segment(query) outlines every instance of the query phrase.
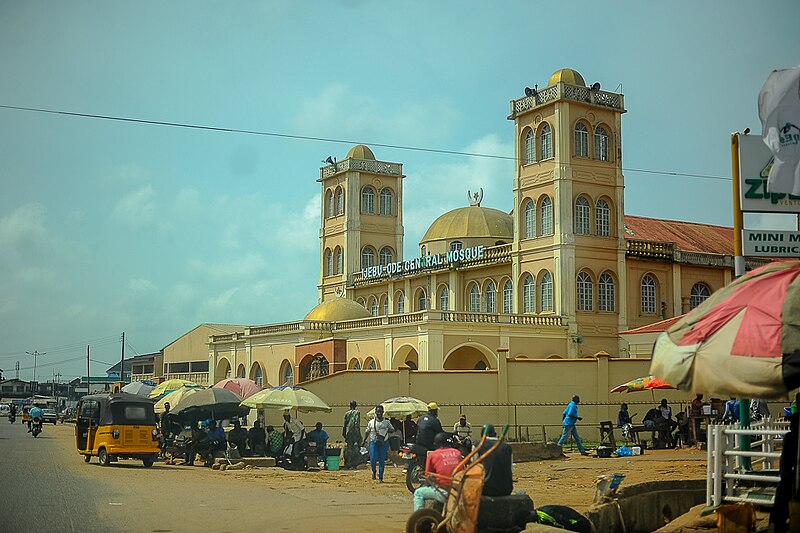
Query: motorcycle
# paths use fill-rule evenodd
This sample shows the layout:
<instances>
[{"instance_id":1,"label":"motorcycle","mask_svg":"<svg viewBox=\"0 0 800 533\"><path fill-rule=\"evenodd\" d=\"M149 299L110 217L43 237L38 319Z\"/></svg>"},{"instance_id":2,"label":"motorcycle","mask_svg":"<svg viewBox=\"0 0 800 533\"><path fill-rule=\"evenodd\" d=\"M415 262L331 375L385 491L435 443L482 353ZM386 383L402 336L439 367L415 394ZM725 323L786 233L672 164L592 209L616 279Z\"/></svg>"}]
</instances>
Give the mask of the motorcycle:
<instances>
[{"instance_id":1,"label":"motorcycle","mask_svg":"<svg viewBox=\"0 0 800 533\"><path fill-rule=\"evenodd\" d=\"M35 418L31 423L31 432L33 436L34 437L38 437L38 435L42 432L42 428L43 424L41 419L39 418Z\"/></svg>"},{"instance_id":2,"label":"motorcycle","mask_svg":"<svg viewBox=\"0 0 800 533\"><path fill-rule=\"evenodd\" d=\"M16 414L14 413L8 415L8 419L11 424L15 423L16 418Z\"/></svg>"},{"instance_id":3,"label":"motorcycle","mask_svg":"<svg viewBox=\"0 0 800 533\"><path fill-rule=\"evenodd\" d=\"M413 493L416 489L428 484L427 483L424 475L427 456L429 450L423 446L413 443L409 443L399 449L401 457L406 463L406 485L409 491ZM451 436L448 440L450 446L460 451L463 458L472 451L472 444L470 440L469 447L465 446L463 442L458 440L456 436Z\"/></svg>"}]
</instances>

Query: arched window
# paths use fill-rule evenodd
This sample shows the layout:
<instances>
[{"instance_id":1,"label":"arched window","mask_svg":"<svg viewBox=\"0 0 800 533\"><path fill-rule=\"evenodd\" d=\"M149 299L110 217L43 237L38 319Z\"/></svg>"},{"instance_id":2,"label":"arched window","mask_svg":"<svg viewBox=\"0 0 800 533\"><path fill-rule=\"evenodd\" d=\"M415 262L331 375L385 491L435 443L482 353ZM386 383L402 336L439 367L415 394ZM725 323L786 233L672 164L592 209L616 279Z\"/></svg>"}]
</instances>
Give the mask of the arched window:
<instances>
[{"instance_id":1,"label":"arched window","mask_svg":"<svg viewBox=\"0 0 800 533\"><path fill-rule=\"evenodd\" d=\"M342 274L343 270L343 258L342 249L338 246L337 246L334 253L335 268L334 272L337 274Z\"/></svg>"},{"instance_id":2,"label":"arched window","mask_svg":"<svg viewBox=\"0 0 800 533\"><path fill-rule=\"evenodd\" d=\"M600 126L596 128L594 137L595 143L595 159L605 161L609 161L609 143L608 134L604 127Z\"/></svg>"},{"instance_id":3,"label":"arched window","mask_svg":"<svg viewBox=\"0 0 800 533\"><path fill-rule=\"evenodd\" d=\"M528 164L535 161L535 136L532 130L529 129L525 136L525 151L524 164Z\"/></svg>"},{"instance_id":4,"label":"arched window","mask_svg":"<svg viewBox=\"0 0 800 533\"><path fill-rule=\"evenodd\" d=\"M326 194L325 207L326 205L326 213L328 218L332 218L335 213L335 205L334 203L333 192L329 189Z\"/></svg>"},{"instance_id":5,"label":"arched window","mask_svg":"<svg viewBox=\"0 0 800 533\"><path fill-rule=\"evenodd\" d=\"M374 316L378 316L378 303L377 298L373 297L372 297L370 301L370 305L371 313Z\"/></svg>"},{"instance_id":6,"label":"arched window","mask_svg":"<svg viewBox=\"0 0 800 533\"><path fill-rule=\"evenodd\" d=\"M439 309L446 312L449 308L449 290L447 286L443 286L441 290L439 296Z\"/></svg>"},{"instance_id":7,"label":"arched window","mask_svg":"<svg viewBox=\"0 0 800 533\"><path fill-rule=\"evenodd\" d=\"M710 297L711 293L710 288L706 284L702 283L697 283L692 286L690 294L690 309L693 309L697 307L703 302Z\"/></svg>"},{"instance_id":8,"label":"arched window","mask_svg":"<svg viewBox=\"0 0 800 533\"><path fill-rule=\"evenodd\" d=\"M590 206L588 201L584 196L579 196L575 202L575 234L588 235L590 232Z\"/></svg>"},{"instance_id":9,"label":"arched window","mask_svg":"<svg viewBox=\"0 0 800 533\"><path fill-rule=\"evenodd\" d=\"M427 296L425 290L420 290L418 296L418 310L421 311L425 311L427 308Z\"/></svg>"},{"instance_id":10,"label":"arched window","mask_svg":"<svg viewBox=\"0 0 800 533\"><path fill-rule=\"evenodd\" d=\"M609 273L604 273L599 277L598 284L598 305L600 311L615 312L615 283L613 278Z\"/></svg>"},{"instance_id":11,"label":"arched window","mask_svg":"<svg viewBox=\"0 0 800 533\"><path fill-rule=\"evenodd\" d=\"M405 311L405 304L404 293L401 291L399 291L397 299L397 312L400 313L404 313Z\"/></svg>"},{"instance_id":12,"label":"arched window","mask_svg":"<svg viewBox=\"0 0 800 533\"><path fill-rule=\"evenodd\" d=\"M371 247L367 246L362 249L361 258L361 267L362 269L376 265L375 264L375 252Z\"/></svg>"},{"instance_id":13,"label":"arched window","mask_svg":"<svg viewBox=\"0 0 800 533\"><path fill-rule=\"evenodd\" d=\"M596 204L596 234L599 236L610 236L610 208L608 202L603 199L599 199Z\"/></svg>"},{"instance_id":14,"label":"arched window","mask_svg":"<svg viewBox=\"0 0 800 533\"><path fill-rule=\"evenodd\" d=\"M345 201L344 194L344 190L339 187L336 190L336 215L338 216L344 214L344 205Z\"/></svg>"},{"instance_id":15,"label":"arched window","mask_svg":"<svg viewBox=\"0 0 800 533\"><path fill-rule=\"evenodd\" d=\"M326 249L325 254L325 275L330 276L334 274L334 266L333 255L330 249Z\"/></svg>"},{"instance_id":16,"label":"arched window","mask_svg":"<svg viewBox=\"0 0 800 533\"><path fill-rule=\"evenodd\" d=\"M389 300L388 296L383 297L382 314L385 316L389 314Z\"/></svg>"},{"instance_id":17,"label":"arched window","mask_svg":"<svg viewBox=\"0 0 800 533\"><path fill-rule=\"evenodd\" d=\"M452 241L450 244L450 251L462 250L463 244L461 241Z\"/></svg>"},{"instance_id":18,"label":"arched window","mask_svg":"<svg viewBox=\"0 0 800 533\"><path fill-rule=\"evenodd\" d=\"M380 214L389 216L393 214L393 191L389 188L383 188L380 192Z\"/></svg>"},{"instance_id":19,"label":"arched window","mask_svg":"<svg viewBox=\"0 0 800 533\"><path fill-rule=\"evenodd\" d=\"M426 246L422 244L420 252L420 257L425 257L426 255Z\"/></svg>"},{"instance_id":20,"label":"arched window","mask_svg":"<svg viewBox=\"0 0 800 533\"><path fill-rule=\"evenodd\" d=\"M552 134L550 125L547 123L545 123L541 130L540 136L541 154L541 159L544 160L553 157Z\"/></svg>"},{"instance_id":21,"label":"arched window","mask_svg":"<svg viewBox=\"0 0 800 533\"><path fill-rule=\"evenodd\" d=\"M356 360L358 359L353 359L353 360L351 363L351 369L354 370L360 370L362 369L360 361Z\"/></svg>"},{"instance_id":22,"label":"arched window","mask_svg":"<svg viewBox=\"0 0 800 533\"><path fill-rule=\"evenodd\" d=\"M486 287L485 296L485 312L490 313L496 313L497 292L496 287L494 281L490 280Z\"/></svg>"},{"instance_id":23,"label":"arched window","mask_svg":"<svg viewBox=\"0 0 800 533\"><path fill-rule=\"evenodd\" d=\"M377 370L377 364L375 360L371 358L370 358L366 369L369 370Z\"/></svg>"},{"instance_id":24,"label":"arched window","mask_svg":"<svg viewBox=\"0 0 800 533\"><path fill-rule=\"evenodd\" d=\"M294 369L292 364L288 360L283 362L281 373L282 385L294 385Z\"/></svg>"},{"instance_id":25,"label":"arched window","mask_svg":"<svg viewBox=\"0 0 800 533\"><path fill-rule=\"evenodd\" d=\"M656 283L654 278L649 273L642 278L641 287L641 310L642 314L656 314Z\"/></svg>"},{"instance_id":26,"label":"arched window","mask_svg":"<svg viewBox=\"0 0 800 533\"><path fill-rule=\"evenodd\" d=\"M316 355L312 360L307 370L306 380L309 380L327 376L329 372L329 364L323 355Z\"/></svg>"},{"instance_id":27,"label":"arched window","mask_svg":"<svg viewBox=\"0 0 800 533\"><path fill-rule=\"evenodd\" d=\"M575 155L578 157L589 157L588 144L588 129L582 122L578 122L575 127L574 135L575 149Z\"/></svg>"},{"instance_id":28,"label":"arched window","mask_svg":"<svg viewBox=\"0 0 800 533\"><path fill-rule=\"evenodd\" d=\"M473 282L470 287L469 298L469 305L468 312L480 312L481 308L480 304L481 296L479 288L477 284Z\"/></svg>"},{"instance_id":29,"label":"arched window","mask_svg":"<svg viewBox=\"0 0 800 533\"><path fill-rule=\"evenodd\" d=\"M503 313L509 314L513 312L513 284L511 280L507 280L504 284L503 289Z\"/></svg>"},{"instance_id":30,"label":"arched window","mask_svg":"<svg viewBox=\"0 0 800 533\"><path fill-rule=\"evenodd\" d=\"M375 192L373 188L369 186L367 186L362 189L361 198L361 212L365 214L375 214Z\"/></svg>"},{"instance_id":31,"label":"arched window","mask_svg":"<svg viewBox=\"0 0 800 533\"><path fill-rule=\"evenodd\" d=\"M380 252L380 265L384 266L392 262L393 262L393 252L391 248L387 247L383 247Z\"/></svg>"},{"instance_id":32,"label":"arched window","mask_svg":"<svg viewBox=\"0 0 800 533\"><path fill-rule=\"evenodd\" d=\"M589 274L585 272L580 272L577 277L577 309L580 311L593 311L593 282Z\"/></svg>"},{"instance_id":33,"label":"arched window","mask_svg":"<svg viewBox=\"0 0 800 533\"><path fill-rule=\"evenodd\" d=\"M547 271L542 275L541 282L541 312L553 312L553 282L552 275Z\"/></svg>"},{"instance_id":34,"label":"arched window","mask_svg":"<svg viewBox=\"0 0 800 533\"><path fill-rule=\"evenodd\" d=\"M540 209L541 235L553 235L553 211L552 200L546 195L542 201Z\"/></svg>"},{"instance_id":35,"label":"arched window","mask_svg":"<svg viewBox=\"0 0 800 533\"><path fill-rule=\"evenodd\" d=\"M529 274L527 274L524 279L523 284L523 313L531 313L535 312L535 283L533 277Z\"/></svg>"},{"instance_id":36,"label":"arched window","mask_svg":"<svg viewBox=\"0 0 800 533\"><path fill-rule=\"evenodd\" d=\"M257 364L253 373L253 381L260 387L264 386L263 385L263 372L260 365Z\"/></svg>"},{"instance_id":37,"label":"arched window","mask_svg":"<svg viewBox=\"0 0 800 533\"><path fill-rule=\"evenodd\" d=\"M530 199L526 201L524 209L524 238L532 238L536 236L536 211L534 202Z\"/></svg>"}]
</instances>

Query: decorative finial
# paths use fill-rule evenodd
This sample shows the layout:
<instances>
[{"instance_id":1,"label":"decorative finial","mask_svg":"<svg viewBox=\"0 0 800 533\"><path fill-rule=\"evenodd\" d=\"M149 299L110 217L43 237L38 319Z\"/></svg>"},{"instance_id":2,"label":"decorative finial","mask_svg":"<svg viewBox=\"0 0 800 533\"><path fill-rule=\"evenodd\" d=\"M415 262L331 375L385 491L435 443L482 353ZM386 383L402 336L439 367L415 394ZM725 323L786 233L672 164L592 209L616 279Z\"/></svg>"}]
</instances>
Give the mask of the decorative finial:
<instances>
[{"instance_id":1,"label":"decorative finial","mask_svg":"<svg viewBox=\"0 0 800 533\"><path fill-rule=\"evenodd\" d=\"M479 191L473 194L468 190L468 198L470 206L477 206L479 207L483 199L483 190L481 187Z\"/></svg>"},{"instance_id":2,"label":"decorative finial","mask_svg":"<svg viewBox=\"0 0 800 533\"><path fill-rule=\"evenodd\" d=\"M345 288L343 287L334 287L334 293L336 297L340 297L340 298L344 297L345 293Z\"/></svg>"}]
</instances>

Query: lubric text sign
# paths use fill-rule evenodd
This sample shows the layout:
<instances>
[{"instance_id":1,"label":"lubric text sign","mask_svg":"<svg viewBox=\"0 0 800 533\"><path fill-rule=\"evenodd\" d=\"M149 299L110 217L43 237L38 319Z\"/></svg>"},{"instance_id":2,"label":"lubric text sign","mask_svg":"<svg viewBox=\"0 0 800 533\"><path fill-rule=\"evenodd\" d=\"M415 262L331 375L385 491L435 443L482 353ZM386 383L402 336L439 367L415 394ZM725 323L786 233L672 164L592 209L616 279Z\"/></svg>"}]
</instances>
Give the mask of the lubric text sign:
<instances>
[{"instance_id":1,"label":"lubric text sign","mask_svg":"<svg viewBox=\"0 0 800 533\"><path fill-rule=\"evenodd\" d=\"M800 258L800 232L792 231L748 230L743 230L743 256L770 257Z\"/></svg>"}]
</instances>

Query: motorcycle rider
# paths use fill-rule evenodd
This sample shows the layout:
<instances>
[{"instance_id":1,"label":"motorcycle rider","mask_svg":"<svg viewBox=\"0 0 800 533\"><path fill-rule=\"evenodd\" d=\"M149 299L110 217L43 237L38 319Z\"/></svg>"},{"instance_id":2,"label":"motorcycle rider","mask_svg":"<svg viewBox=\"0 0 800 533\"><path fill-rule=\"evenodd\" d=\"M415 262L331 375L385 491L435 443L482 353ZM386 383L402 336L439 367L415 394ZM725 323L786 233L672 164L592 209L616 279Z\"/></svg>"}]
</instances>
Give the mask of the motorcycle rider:
<instances>
[{"instance_id":1,"label":"motorcycle rider","mask_svg":"<svg viewBox=\"0 0 800 533\"><path fill-rule=\"evenodd\" d=\"M438 482L438 486L422 486L414 491L414 512L424 507L424 499L432 499L442 503L447 502L448 490L451 484L450 479L453 475L455 469L462 459L461 453L449 445L447 433L438 433L434 439L435 449L427 455L425 471L426 475L435 477Z\"/></svg>"},{"instance_id":2,"label":"motorcycle rider","mask_svg":"<svg viewBox=\"0 0 800 533\"><path fill-rule=\"evenodd\" d=\"M32 407L29 412L28 429L29 434L32 430L32 423L37 420L40 422L43 416L42 409L37 406Z\"/></svg>"},{"instance_id":3,"label":"motorcycle rider","mask_svg":"<svg viewBox=\"0 0 800 533\"><path fill-rule=\"evenodd\" d=\"M17 410L17 406L14 404L10 405L9 420L12 424L15 421L16 417Z\"/></svg>"},{"instance_id":4,"label":"motorcycle rider","mask_svg":"<svg viewBox=\"0 0 800 533\"><path fill-rule=\"evenodd\" d=\"M428 412L420 417L417 424L417 429L416 444L423 447L429 451L434 449L434 439L437 434L444 432L441 423L438 419L438 405L435 401L428 404Z\"/></svg>"}]
</instances>

